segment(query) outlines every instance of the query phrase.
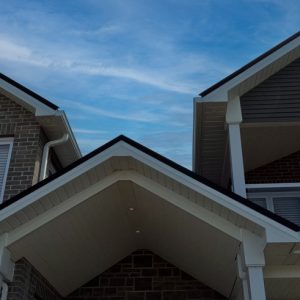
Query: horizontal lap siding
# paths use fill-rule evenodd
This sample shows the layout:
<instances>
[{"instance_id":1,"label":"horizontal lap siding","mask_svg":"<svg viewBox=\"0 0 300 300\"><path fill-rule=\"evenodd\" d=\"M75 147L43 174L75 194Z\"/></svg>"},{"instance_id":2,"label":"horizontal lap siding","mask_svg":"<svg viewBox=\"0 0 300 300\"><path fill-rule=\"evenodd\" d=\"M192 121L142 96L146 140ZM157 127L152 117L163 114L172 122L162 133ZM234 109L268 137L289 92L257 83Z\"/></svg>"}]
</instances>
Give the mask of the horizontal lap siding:
<instances>
[{"instance_id":1,"label":"horizontal lap siding","mask_svg":"<svg viewBox=\"0 0 300 300\"><path fill-rule=\"evenodd\" d=\"M275 74L241 97L241 103L243 118L244 122L269 122L292 121L300 121L300 58L299 58Z\"/></svg>"}]
</instances>

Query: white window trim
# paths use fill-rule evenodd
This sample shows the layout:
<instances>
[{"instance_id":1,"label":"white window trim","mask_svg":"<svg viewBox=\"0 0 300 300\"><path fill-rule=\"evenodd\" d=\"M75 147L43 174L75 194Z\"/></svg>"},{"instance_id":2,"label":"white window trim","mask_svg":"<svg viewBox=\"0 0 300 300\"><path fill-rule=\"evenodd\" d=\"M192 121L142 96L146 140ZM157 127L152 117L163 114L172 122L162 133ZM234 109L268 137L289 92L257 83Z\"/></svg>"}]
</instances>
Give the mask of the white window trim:
<instances>
[{"instance_id":1,"label":"white window trim","mask_svg":"<svg viewBox=\"0 0 300 300\"><path fill-rule=\"evenodd\" d=\"M300 188L300 182L295 182L297 183L277 183L255 184L246 184L247 193L247 197L250 201L252 197L253 198L264 198L266 201L266 208L274 213L275 211L273 198L280 197L289 197L287 196L295 197L299 197L299 191L272 191L272 189L281 188ZM268 191L254 191L256 192L251 191L251 189L271 189Z\"/></svg>"},{"instance_id":2,"label":"white window trim","mask_svg":"<svg viewBox=\"0 0 300 300\"><path fill-rule=\"evenodd\" d=\"M7 161L4 173L3 180L3 185L0 194L0 203L4 202L3 201L4 194L6 186L6 182L11 159L13 144L13 138L0 138L0 145L9 144L9 148Z\"/></svg>"},{"instance_id":3,"label":"white window trim","mask_svg":"<svg viewBox=\"0 0 300 300\"><path fill-rule=\"evenodd\" d=\"M300 187L300 182L295 182L297 183L273 183L255 184L246 184L246 188L248 189L261 188L287 188L291 187L291 188L295 187Z\"/></svg>"}]
</instances>

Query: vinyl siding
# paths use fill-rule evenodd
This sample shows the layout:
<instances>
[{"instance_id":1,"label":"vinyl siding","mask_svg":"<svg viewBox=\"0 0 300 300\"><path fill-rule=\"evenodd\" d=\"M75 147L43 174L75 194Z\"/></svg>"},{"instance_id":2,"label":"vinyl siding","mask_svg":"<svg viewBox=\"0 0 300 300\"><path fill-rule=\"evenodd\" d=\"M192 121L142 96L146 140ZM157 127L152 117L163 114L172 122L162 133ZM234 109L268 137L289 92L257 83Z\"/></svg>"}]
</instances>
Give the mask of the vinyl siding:
<instances>
[{"instance_id":1,"label":"vinyl siding","mask_svg":"<svg viewBox=\"0 0 300 300\"><path fill-rule=\"evenodd\" d=\"M244 122L277 122L296 121L300 121L300 57L290 64L241 97L241 101L242 113Z\"/></svg>"}]
</instances>

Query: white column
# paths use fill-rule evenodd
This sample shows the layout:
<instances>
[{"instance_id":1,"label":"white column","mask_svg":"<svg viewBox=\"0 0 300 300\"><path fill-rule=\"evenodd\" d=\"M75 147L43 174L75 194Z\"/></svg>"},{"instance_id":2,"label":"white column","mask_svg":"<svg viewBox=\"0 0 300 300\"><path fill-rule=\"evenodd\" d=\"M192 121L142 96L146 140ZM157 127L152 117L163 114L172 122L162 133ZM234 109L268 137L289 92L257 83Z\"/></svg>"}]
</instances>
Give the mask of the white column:
<instances>
[{"instance_id":1,"label":"white column","mask_svg":"<svg viewBox=\"0 0 300 300\"><path fill-rule=\"evenodd\" d=\"M243 296L243 300L250 300L249 297L250 296L248 284L248 274L246 273L245 266L243 262L242 258L240 254L238 254L237 257L237 264L238 276L241 281Z\"/></svg>"},{"instance_id":2,"label":"white column","mask_svg":"<svg viewBox=\"0 0 300 300\"><path fill-rule=\"evenodd\" d=\"M232 123L234 124L228 124L229 147L230 151L231 168L233 191L243 197L246 197L246 189L245 182L244 165L243 160L242 147L240 131L240 124Z\"/></svg>"},{"instance_id":3,"label":"white column","mask_svg":"<svg viewBox=\"0 0 300 300\"><path fill-rule=\"evenodd\" d=\"M248 280L250 295L250 299L253 300L257 299L261 300L265 300L266 299L264 282L263 271L263 266L248 266Z\"/></svg>"},{"instance_id":4,"label":"white column","mask_svg":"<svg viewBox=\"0 0 300 300\"><path fill-rule=\"evenodd\" d=\"M7 248L7 234L3 234L0 238L0 278L1 296L0 300L6 300L8 291L7 281L8 282L12 281L13 277L14 269L14 263L11 259L11 255L10 252Z\"/></svg>"},{"instance_id":5,"label":"white column","mask_svg":"<svg viewBox=\"0 0 300 300\"><path fill-rule=\"evenodd\" d=\"M230 152L231 168L233 191L243 197L246 197L245 177L244 170L243 157L241 137L240 128L240 124L242 121L242 115L239 96L229 100L227 105L226 118L226 122L228 126L229 150Z\"/></svg>"},{"instance_id":6,"label":"white column","mask_svg":"<svg viewBox=\"0 0 300 300\"><path fill-rule=\"evenodd\" d=\"M243 242L242 243L239 255L240 255L241 259L242 270L246 273L247 285L243 284L244 300L266 300L264 281L263 270L265 263L264 253L265 241L262 237L259 237L245 230L241 230Z\"/></svg>"}]
</instances>

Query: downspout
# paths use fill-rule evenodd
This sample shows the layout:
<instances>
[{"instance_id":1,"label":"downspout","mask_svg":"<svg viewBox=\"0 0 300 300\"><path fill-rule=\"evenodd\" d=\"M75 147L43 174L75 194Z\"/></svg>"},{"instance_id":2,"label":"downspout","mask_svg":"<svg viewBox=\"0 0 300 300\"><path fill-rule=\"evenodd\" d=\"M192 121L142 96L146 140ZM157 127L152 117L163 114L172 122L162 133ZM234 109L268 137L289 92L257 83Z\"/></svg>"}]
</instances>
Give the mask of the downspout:
<instances>
[{"instance_id":1,"label":"downspout","mask_svg":"<svg viewBox=\"0 0 300 300\"><path fill-rule=\"evenodd\" d=\"M48 163L49 156L49 152L50 148L64 143L68 141L69 137L69 134L64 134L62 137L62 138L55 140L47 142L44 147L43 152L41 166L40 171L40 175L39 177L40 181L46 178L46 174Z\"/></svg>"}]
</instances>

